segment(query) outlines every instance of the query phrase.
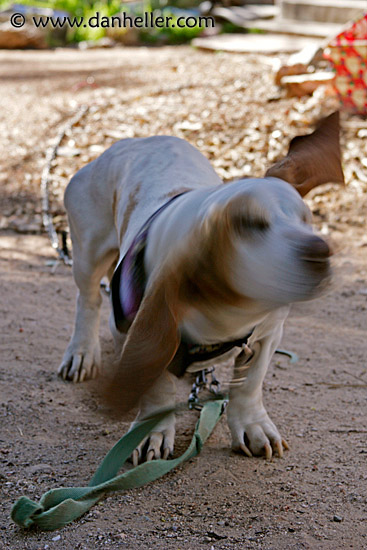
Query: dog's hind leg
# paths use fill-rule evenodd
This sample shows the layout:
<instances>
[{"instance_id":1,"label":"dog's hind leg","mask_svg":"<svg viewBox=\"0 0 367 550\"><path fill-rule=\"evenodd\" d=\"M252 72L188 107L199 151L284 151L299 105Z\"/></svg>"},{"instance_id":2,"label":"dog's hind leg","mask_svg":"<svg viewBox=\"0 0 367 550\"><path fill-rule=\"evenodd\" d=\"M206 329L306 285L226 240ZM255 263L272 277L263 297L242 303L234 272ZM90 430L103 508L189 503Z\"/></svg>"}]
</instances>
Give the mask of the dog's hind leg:
<instances>
[{"instance_id":1,"label":"dog's hind leg","mask_svg":"<svg viewBox=\"0 0 367 550\"><path fill-rule=\"evenodd\" d=\"M73 274L78 290L74 333L66 350L58 372L63 379L75 382L80 382L97 376L100 365L100 354L99 331L100 307L102 300L100 289L101 278L106 275L118 256L118 245L116 232L113 223L113 216L106 204L93 200L88 178L77 176L69 184L65 198L65 203L68 213L71 236L73 244Z\"/></svg>"}]
</instances>

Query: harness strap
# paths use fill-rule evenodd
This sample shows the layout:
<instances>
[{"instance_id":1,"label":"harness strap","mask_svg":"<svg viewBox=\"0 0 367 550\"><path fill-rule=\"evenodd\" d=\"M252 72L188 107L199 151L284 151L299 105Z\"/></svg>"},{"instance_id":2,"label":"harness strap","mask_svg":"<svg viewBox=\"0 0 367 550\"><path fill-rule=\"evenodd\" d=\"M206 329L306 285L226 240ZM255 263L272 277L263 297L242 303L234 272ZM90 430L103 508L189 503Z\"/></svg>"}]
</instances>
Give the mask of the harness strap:
<instances>
[{"instance_id":1,"label":"harness strap","mask_svg":"<svg viewBox=\"0 0 367 550\"><path fill-rule=\"evenodd\" d=\"M211 359L217 358L223 355L228 351L235 347L241 347L246 344L253 331L251 331L248 335L236 340L224 342L216 344L203 345L189 344L185 344L187 349L188 356L190 360L190 363L207 361Z\"/></svg>"},{"instance_id":2,"label":"harness strap","mask_svg":"<svg viewBox=\"0 0 367 550\"><path fill-rule=\"evenodd\" d=\"M181 193L174 196L151 215L141 228L133 240L126 254L121 260L116 268L111 281L111 296L116 328L121 332L126 333L133 321L137 313L144 295L147 279L144 266L144 258L147 239L151 225L161 212L169 206L174 201L185 193Z\"/></svg>"}]
</instances>

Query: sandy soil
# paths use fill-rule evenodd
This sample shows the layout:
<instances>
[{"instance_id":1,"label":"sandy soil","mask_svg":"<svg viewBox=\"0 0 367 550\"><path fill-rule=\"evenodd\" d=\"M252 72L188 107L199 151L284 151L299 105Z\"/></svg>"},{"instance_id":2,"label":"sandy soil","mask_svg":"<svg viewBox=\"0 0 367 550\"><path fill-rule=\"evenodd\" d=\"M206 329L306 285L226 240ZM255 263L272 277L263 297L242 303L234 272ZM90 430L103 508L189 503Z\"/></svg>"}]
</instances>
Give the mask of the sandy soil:
<instances>
[{"instance_id":1,"label":"sandy soil","mask_svg":"<svg viewBox=\"0 0 367 550\"><path fill-rule=\"evenodd\" d=\"M1 344L0 389L1 415L0 480L2 487L0 531L0 547L15 550L118 548L136 549L149 548L182 550L211 549L361 549L367 547L366 436L367 341L366 336L367 279L365 223L366 187L358 167L364 154L365 122L343 116L347 189L328 187L313 195L310 201L318 227L337 241L336 280L328 295L314 302L294 307L287 324L282 346L296 352L301 359L293 366L286 359L276 355L265 382L265 405L291 447L283 459L249 459L231 452L228 429L223 418L199 457L146 487L106 498L81 519L57 532L22 531L8 518L12 503L23 494L36 499L51 487L86 484L102 457L127 429L128 423L109 420L87 384L77 386L60 381L55 372L73 328L75 290L70 269L61 265L54 271L50 265L55 257L46 236L40 233L39 183L46 149L78 106L87 102L93 108L67 138L61 156L54 162L53 203L56 224L65 225L60 199L70 174L119 137L167 132L185 136L204 151L225 179L249 173L261 175L264 165L282 151L289 136L308 126L315 117L332 106L329 99L284 100L270 83L271 59L221 54L204 54L184 47L159 49L37 52L0 52L0 142L2 146L0 262L1 266ZM196 413L188 412L179 417L176 453L181 453L189 441ZM104 299L101 332L103 357L112 356L113 349L107 323L109 304ZM185 399L189 390L189 379L180 382L179 397ZM283 121L280 140L273 124Z\"/></svg>"}]
</instances>

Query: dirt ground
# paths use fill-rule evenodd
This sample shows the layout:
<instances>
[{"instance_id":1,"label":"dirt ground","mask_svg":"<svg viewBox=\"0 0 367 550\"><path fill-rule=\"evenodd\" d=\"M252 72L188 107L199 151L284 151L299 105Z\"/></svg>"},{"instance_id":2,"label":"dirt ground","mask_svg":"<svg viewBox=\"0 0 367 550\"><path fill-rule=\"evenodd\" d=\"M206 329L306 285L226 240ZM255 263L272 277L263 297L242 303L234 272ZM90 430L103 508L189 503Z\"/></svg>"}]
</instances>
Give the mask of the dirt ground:
<instances>
[{"instance_id":1,"label":"dirt ground","mask_svg":"<svg viewBox=\"0 0 367 550\"><path fill-rule=\"evenodd\" d=\"M299 361L292 366L285 357L276 356L266 378L264 399L267 409L291 448L282 459L250 459L231 452L229 434L224 417L198 457L145 488L108 496L78 521L54 533L20 530L9 518L11 506L22 494L37 500L48 488L86 484L103 456L127 429L128 421L110 421L87 384L77 386L57 379L56 370L73 328L75 292L70 267L53 265L55 256L41 227L40 180L47 148L82 104L90 107L77 126L69 129L52 168L52 210L57 227L66 227L60 198L71 173L122 137L167 133L187 138L209 157L224 181L251 174L261 177L265 167L284 151L291 135L305 133L320 114L331 112L336 101L324 93L300 100L284 98L272 83L271 71L277 60L269 57L202 53L186 47L158 49L58 50L51 52L0 52L1 217L0 221L1 301L1 386L0 479L2 487L0 531L0 547L15 550L119 548L135 549L148 548L181 550L214 549L367 549L366 390L367 243L365 214L367 205L366 150L367 122L344 114L342 118L342 139L347 187L327 186L313 192L309 201L318 229L336 242L335 282L326 296L308 304L295 305L287 323L282 346L299 354ZM176 454L181 453L189 441L197 413L187 412L179 417ZM103 357L113 356L113 347L107 324L109 304L104 298L101 333ZM179 396L182 401L188 396L190 379L180 382Z\"/></svg>"}]
</instances>

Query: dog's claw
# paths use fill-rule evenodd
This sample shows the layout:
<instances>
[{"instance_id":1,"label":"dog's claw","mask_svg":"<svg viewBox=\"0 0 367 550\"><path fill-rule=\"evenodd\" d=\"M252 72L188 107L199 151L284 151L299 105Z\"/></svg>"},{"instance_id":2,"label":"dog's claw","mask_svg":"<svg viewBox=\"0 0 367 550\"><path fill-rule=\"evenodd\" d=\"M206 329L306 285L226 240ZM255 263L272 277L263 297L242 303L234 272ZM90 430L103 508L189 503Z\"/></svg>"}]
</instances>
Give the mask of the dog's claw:
<instances>
[{"instance_id":1,"label":"dog's claw","mask_svg":"<svg viewBox=\"0 0 367 550\"><path fill-rule=\"evenodd\" d=\"M157 424L154 431L150 432L136 447L131 456L131 460L134 466L144 462L148 462L163 458L165 461L172 452L173 454L175 431L175 415L171 413ZM130 427L130 430L137 426L140 422L145 420L146 418L155 414L155 410L146 406L145 407L145 414L139 413L137 417ZM144 405L144 400L141 404L142 408Z\"/></svg>"},{"instance_id":2,"label":"dog's claw","mask_svg":"<svg viewBox=\"0 0 367 550\"><path fill-rule=\"evenodd\" d=\"M281 441L277 441L274 446L276 448L274 449L278 454L279 458L282 458L283 456L283 446Z\"/></svg>"},{"instance_id":3,"label":"dog's claw","mask_svg":"<svg viewBox=\"0 0 367 550\"><path fill-rule=\"evenodd\" d=\"M66 352L63 360L58 370L58 374L63 380L75 383L83 382L87 380L96 378L99 372L100 358L100 353L99 344L92 350L76 350L72 349Z\"/></svg>"},{"instance_id":4,"label":"dog's claw","mask_svg":"<svg viewBox=\"0 0 367 550\"><path fill-rule=\"evenodd\" d=\"M264 447L265 453L265 457L268 461L269 460L272 458L272 448L270 444L269 443L265 443Z\"/></svg>"},{"instance_id":5,"label":"dog's claw","mask_svg":"<svg viewBox=\"0 0 367 550\"><path fill-rule=\"evenodd\" d=\"M134 467L136 467L138 465L139 461L139 451L136 449L135 449L132 454L132 462Z\"/></svg>"},{"instance_id":6,"label":"dog's claw","mask_svg":"<svg viewBox=\"0 0 367 550\"><path fill-rule=\"evenodd\" d=\"M261 406L258 410L251 408L241 407L241 403L232 404L230 399L227 410L228 423L232 434L232 445L234 449L239 449L248 456L264 456L268 461L274 456L282 458L284 454L284 450L288 449L287 443L280 435L275 425L267 414L265 409Z\"/></svg>"},{"instance_id":7,"label":"dog's claw","mask_svg":"<svg viewBox=\"0 0 367 550\"><path fill-rule=\"evenodd\" d=\"M285 439L282 439L282 446L283 446L285 450L289 450L290 449L289 445Z\"/></svg>"},{"instance_id":8,"label":"dog's claw","mask_svg":"<svg viewBox=\"0 0 367 550\"><path fill-rule=\"evenodd\" d=\"M167 436L160 432L153 432L141 442L133 452L130 459L134 467L145 461L148 462L162 458L166 460L173 451L174 431L169 435L172 436L166 440Z\"/></svg>"},{"instance_id":9,"label":"dog's claw","mask_svg":"<svg viewBox=\"0 0 367 550\"><path fill-rule=\"evenodd\" d=\"M149 450L146 456L146 460L147 462L152 461L155 456L155 454L154 450L150 450L150 452Z\"/></svg>"},{"instance_id":10,"label":"dog's claw","mask_svg":"<svg viewBox=\"0 0 367 550\"><path fill-rule=\"evenodd\" d=\"M247 446L243 443L241 443L239 447L240 450L247 456L251 458L253 456L251 452Z\"/></svg>"},{"instance_id":11,"label":"dog's claw","mask_svg":"<svg viewBox=\"0 0 367 550\"><path fill-rule=\"evenodd\" d=\"M79 376L79 371L75 372L72 378L72 382L74 383L78 383L76 382L80 381Z\"/></svg>"}]
</instances>

